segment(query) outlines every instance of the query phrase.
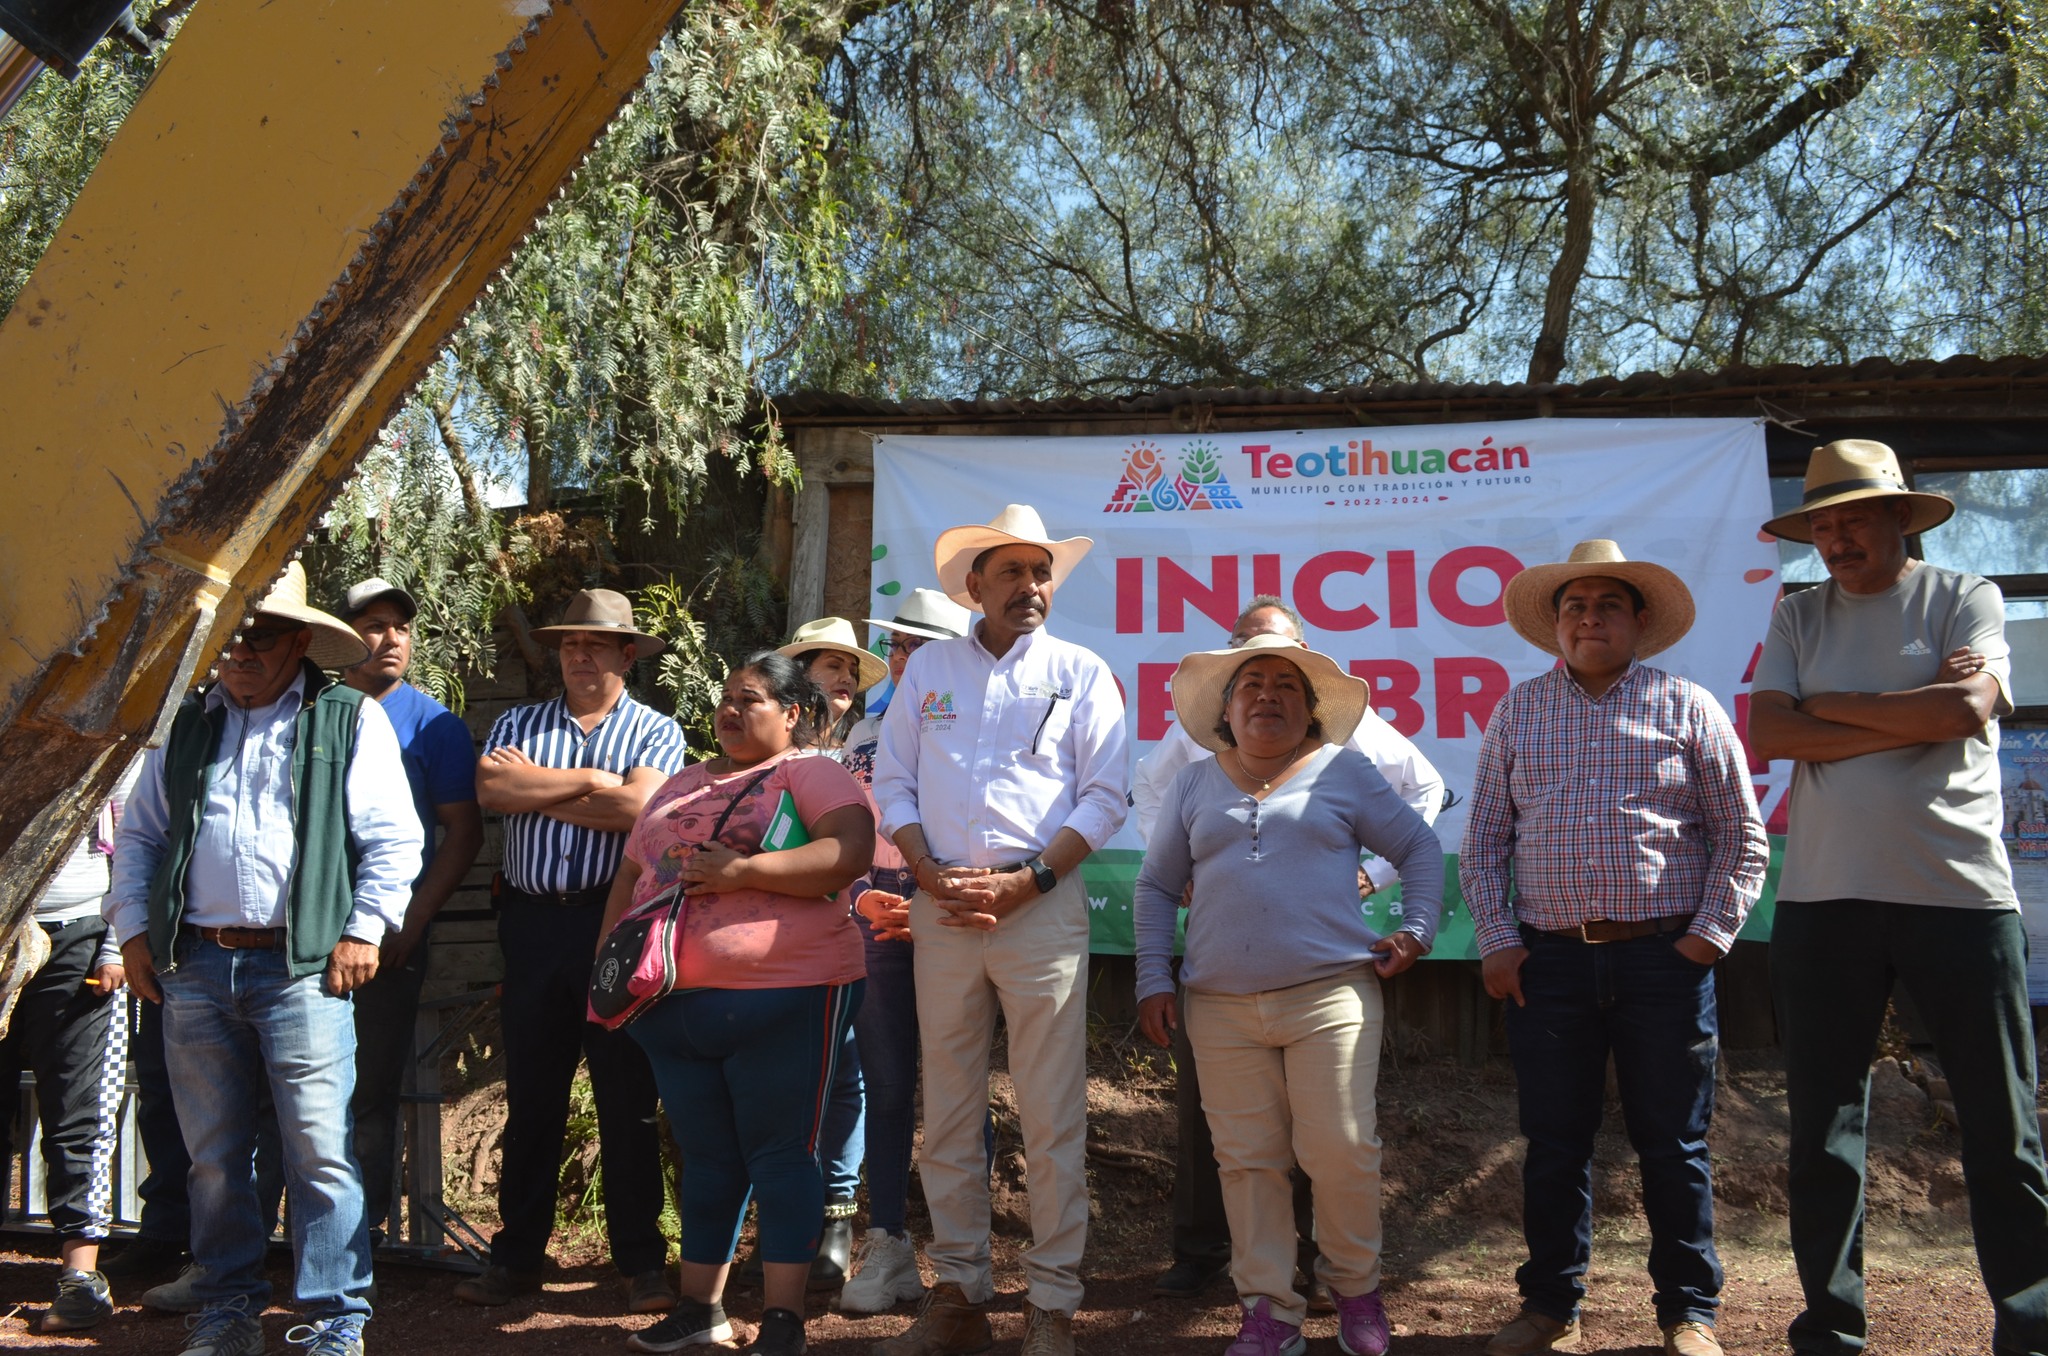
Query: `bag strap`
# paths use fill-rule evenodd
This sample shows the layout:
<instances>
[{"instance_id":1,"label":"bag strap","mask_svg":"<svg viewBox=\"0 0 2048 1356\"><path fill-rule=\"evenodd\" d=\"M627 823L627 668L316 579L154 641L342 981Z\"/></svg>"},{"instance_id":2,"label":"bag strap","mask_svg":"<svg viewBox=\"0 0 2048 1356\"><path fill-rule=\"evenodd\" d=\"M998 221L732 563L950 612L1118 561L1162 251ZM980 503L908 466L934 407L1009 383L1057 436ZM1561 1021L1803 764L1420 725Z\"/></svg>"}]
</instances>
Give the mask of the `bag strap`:
<instances>
[{"instance_id":1,"label":"bag strap","mask_svg":"<svg viewBox=\"0 0 2048 1356\"><path fill-rule=\"evenodd\" d=\"M772 773L781 760L779 758L749 779L729 801L716 822L712 831L705 841L710 842L719 841L719 836L737 805Z\"/></svg>"}]
</instances>

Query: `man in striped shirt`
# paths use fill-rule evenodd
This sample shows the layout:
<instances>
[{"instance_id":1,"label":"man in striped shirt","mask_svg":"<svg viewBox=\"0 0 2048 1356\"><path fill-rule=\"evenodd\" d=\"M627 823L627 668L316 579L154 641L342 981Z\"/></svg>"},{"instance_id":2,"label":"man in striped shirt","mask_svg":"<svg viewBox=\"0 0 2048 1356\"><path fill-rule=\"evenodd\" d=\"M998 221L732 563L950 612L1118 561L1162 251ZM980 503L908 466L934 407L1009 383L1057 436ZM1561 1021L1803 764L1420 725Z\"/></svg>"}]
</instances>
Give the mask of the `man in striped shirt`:
<instances>
[{"instance_id":1,"label":"man in striped shirt","mask_svg":"<svg viewBox=\"0 0 2048 1356\"><path fill-rule=\"evenodd\" d=\"M572 598L561 625L536 629L535 636L559 651L564 691L559 698L506 711L491 731L477 769L477 802L505 818L505 857L495 892L505 969L501 1002L508 1110L499 1187L500 1227L486 1271L457 1285L458 1299L493 1306L537 1289L556 1210L555 1196L571 1086L580 1056L588 1061L599 1127L608 1237L614 1263L632 1281L629 1308L636 1313L663 1312L676 1301L663 1273L667 1246L657 1220L664 1197L656 1126L657 1090L646 1057L628 1036L586 1022L587 989L604 907L630 828L653 791L684 766L685 741L677 723L628 696L624 681L634 661L661 653L663 641L636 628L629 600L611 590L588 590Z\"/></svg>"},{"instance_id":2,"label":"man in striped shirt","mask_svg":"<svg viewBox=\"0 0 2048 1356\"><path fill-rule=\"evenodd\" d=\"M1713 1247L1711 1177L1707 1141L1719 1040L1712 966L1728 950L1761 889L1769 852L1742 751L1728 718L1709 693L1689 681L1638 662L1680 640L1694 618L1689 591L1668 569L1625 559L1612 541L1577 545L1568 562L1527 569L1510 582L1504 600L1511 625L1564 664L1512 689L1493 712L1483 737L1459 868L1490 996L1510 1000L1505 1013L1525 1136L1524 1231L1530 1257L1516 1273L1524 1308L1485 1348L1489 1356L1515 1356L1575 1345L1592 1238L1591 1162L1612 1054L1628 1129L1641 1164L1655 1310L1668 1356L1720 1356L1713 1327L1723 1275Z\"/></svg>"}]
</instances>

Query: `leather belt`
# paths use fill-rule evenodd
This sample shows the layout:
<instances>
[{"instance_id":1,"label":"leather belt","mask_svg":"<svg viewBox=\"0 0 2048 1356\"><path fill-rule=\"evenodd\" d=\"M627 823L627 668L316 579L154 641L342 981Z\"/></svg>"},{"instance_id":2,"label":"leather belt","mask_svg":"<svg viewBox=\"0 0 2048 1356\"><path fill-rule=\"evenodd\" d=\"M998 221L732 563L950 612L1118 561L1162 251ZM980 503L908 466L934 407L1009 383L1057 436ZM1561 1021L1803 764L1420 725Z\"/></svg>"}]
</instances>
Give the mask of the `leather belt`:
<instances>
[{"instance_id":1,"label":"leather belt","mask_svg":"<svg viewBox=\"0 0 2048 1356\"><path fill-rule=\"evenodd\" d=\"M528 891L512 885L508 880L503 887L506 896L525 901L567 907L602 905L607 901L611 887L610 883L573 891Z\"/></svg>"},{"instance_id":2,"label":"leather belt","mask_svg":"<svg viewBox=\"0 0 2048 1356\"><path fill-rule=\"evenodd\" d=\"M1668 934L1688 930L1695 916L1692 912L1639 920L1621 920L1599 919L1586 920L1574 928L1558 929L1536 929L1547 935L1595 944L1632 940L1648 936Z\"/></svg>"},{"instance_id":3,"label":"leather belt","mask_svg":"<svg viewBox=\"0 0 2048 1356\"><path fill-rule=\"evenodd\" d=\"M283 947L286 940L285 928L225 927L196 926L191 929L204 939L227 949L275 950Z\"/></svg>"}]
</instances>

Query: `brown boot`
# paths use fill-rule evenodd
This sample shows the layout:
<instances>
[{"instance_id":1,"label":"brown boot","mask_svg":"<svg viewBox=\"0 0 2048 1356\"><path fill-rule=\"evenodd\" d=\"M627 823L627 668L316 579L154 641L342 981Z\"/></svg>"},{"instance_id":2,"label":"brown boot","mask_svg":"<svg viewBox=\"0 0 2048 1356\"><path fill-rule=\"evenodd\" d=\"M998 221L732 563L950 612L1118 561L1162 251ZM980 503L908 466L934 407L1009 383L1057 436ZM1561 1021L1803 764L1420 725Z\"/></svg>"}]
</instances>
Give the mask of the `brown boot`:
<instances>
[{"instance_id":1,"label":"brown boot","mask_svg":"<svg viewBox=\"0 0 2048 1356\"><path fill-rule=\"evenodd\" d=\"M1042 1309L1027 1301L1027 1316L1024 1336L1019 1356L1075 1356L1071 1314L1062 1311Z\"/></svg>"},{"instance_id":2,"label":"brown boot","mask_svg":"<svg viewBox=\"0 0 2048 1356\"><path fill-rule=\"evenodd\" d=\"M1664 1351L1667 1356L1723 1356L1723 1349L1712 1326L1698 1321L1686 1320L1664 1329Z\"/></svg>"},{"instance_id":3,"label":"brown boot","mask_svg":"<svg viewBox=\"0 0 2048 1356\"><path fill-rule=\"evenodd\" d=\"M911 1327L897 1336L872 1345L869 1356L975 1356L990 1349L993 1344L992 1332L982 1305L969 1302L958 1284L940 1282L927 1291ZM1073 1350L1070 1339L1066 1351Z\"/></svg>"},{"instance_id":4,"label":"brown boot","mask_svg":"<svg viewBox=\"0 0 2048 1356\"><path fill-rule=\"evenodd\" d=\"M1581 1334L1577 1318L1564 1322L1525 1308L1490 1340L1484 1349L1485 1356L1536 1356L1543 1352L1572 1350L1578 1345Z\"/></svg>"}]
</instances>

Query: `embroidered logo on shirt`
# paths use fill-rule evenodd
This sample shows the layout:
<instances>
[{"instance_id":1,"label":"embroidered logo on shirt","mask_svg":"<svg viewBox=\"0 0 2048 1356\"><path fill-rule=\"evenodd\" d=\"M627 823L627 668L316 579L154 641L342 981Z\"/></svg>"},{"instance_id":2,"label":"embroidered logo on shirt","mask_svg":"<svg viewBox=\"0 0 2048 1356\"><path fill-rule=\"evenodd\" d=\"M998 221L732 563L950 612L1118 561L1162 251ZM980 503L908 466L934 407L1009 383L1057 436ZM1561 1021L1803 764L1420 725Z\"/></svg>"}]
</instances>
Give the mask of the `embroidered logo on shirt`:
<instances>
[{"instance_id":1,"label":"embroidered logo on shirt","mask_svg":"<svg viewBox=\"0 0 2048 1356\"><path fill-rule=\"evenodd\" d=\"M1915 638L1905 645L1901 647L1898 653L1902 656L1927 656L1933 653L1932 649L1921 638Z\"/></svg>"},{"instance_id":2,"label":"embroidered logo on shirt","mask_svg":"<svg viewBox=\"0 0 2048 1356\"><path fill-rule=\"evenodd\" d=\"M921 703L919 714L920 727L925 730L949 728L957 718L953 695L950 691L942 693L927 691Z\"/></svg>"}]
</instances>

